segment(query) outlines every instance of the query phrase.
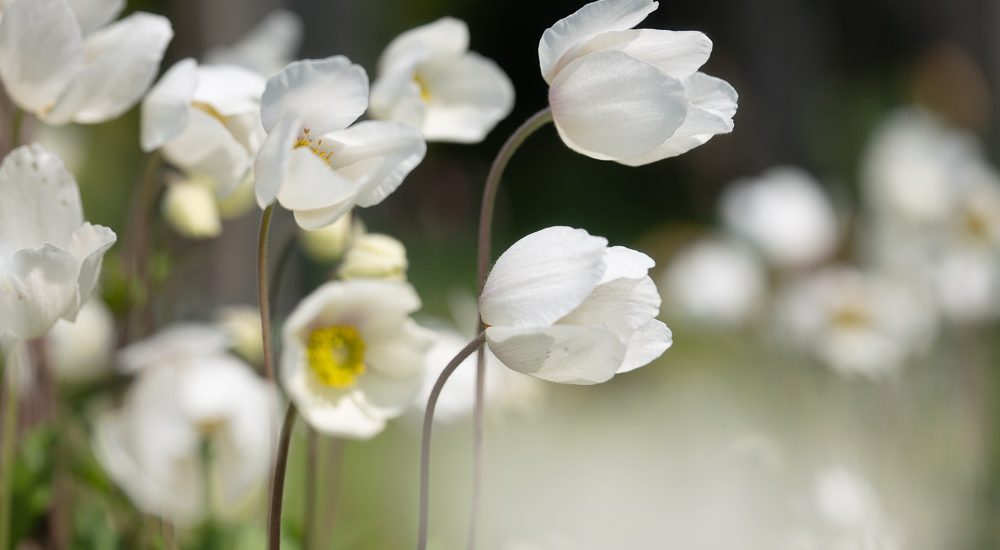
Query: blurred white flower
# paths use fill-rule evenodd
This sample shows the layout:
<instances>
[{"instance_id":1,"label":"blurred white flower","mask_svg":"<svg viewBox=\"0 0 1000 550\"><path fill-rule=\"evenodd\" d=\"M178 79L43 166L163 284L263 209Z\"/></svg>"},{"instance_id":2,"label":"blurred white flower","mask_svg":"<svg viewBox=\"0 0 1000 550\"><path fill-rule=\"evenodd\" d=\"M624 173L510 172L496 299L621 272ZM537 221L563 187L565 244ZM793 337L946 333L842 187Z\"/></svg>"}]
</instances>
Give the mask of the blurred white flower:
<instances>
[{"instance_id":1,"label":"blurred white flower","mask_svg":"<svg viewBox=\"0 0 1000 550\"><path fill-rule=\"evenodd\" d=\"M210 49L205 56L206 63L215 64L237 65L253 71L266 77L276 74L293 59L301 43L304 25L301 17L294 13L283 9L276 9L271 12L259 23L234 44Z\"/></svg>"},{"instance_id":2,"label":"blurred white flower","mask_svg":"<svg viewBox=\"0 0 1000 550\"><path fill-rule=\"evenodd\" d=\"M691 244L680 250L671 260L662 277L661 282L671 314L687 320L714 326L730 327L742 325L749 322L763 302L767 291L767 276L764 264L754 253L738 243L722 238L706 238Z\"/></svg>"},{"instance_id":3,"label":"blurred white flower","mask_svg":"<svg viewBox=\"0 0 1000 550\"><path fill-rule=\"evenodd\" d=\"M84 222L78 187L71 174L67 172L59 158L38 144L16 148L0 163L0 312L0 336L6 335L22 340L42 336L61 318L72 321L81 305L91 296L97 284L103 255L117 239L115 233L108 228Z\"/></svg>"},{"instance_id":4,"label":"blurred white flower","mask_svg":"<svg viewBox=\"0 0 1000 550\"><path fill-rule=\"evenodd\" d=\"M817 476L813 495L819 522L812 535L803 535L799 548L821 550L900 550L902 545L896 530L883 512L878 496L870 485L854 471L840 467L832 467L823 471Z\"/></svg>"},{"instance_id":5,"label":"blurred white flower","mask_svg":"<svg viewBox=\"0 0 1000 550\"><path fill-rule=\"evenodd\" d=\"M343 279L353 279L360 278L369 279L406 280L406 273L408 265L406 250L402 243L390 236L382 234L369 233L357 237L347 250L338 272L339 276Z\"/></svg>"},{"instance_id":6,"label":"blurred white flower","mask_svg":"<svg viewBox=\"0 0 1000 550\"><path fill-rule=\"evenodd\" d=\"M258 205L264 209L276 200L284 207L293 211L298 224L304 229L318 229L331 223L355 206L367 207L378 204L396 189L408 173L423 159L427 147L420 132L402 124L379 121L366 121L351 125L368 107L368 79L365 71L341 55L321 60L304 60L293 62L269 81L262 100L261 115L267 137L258 154L255 165L255 188Z\"/></svg>"},{"instance_id":7,"label":"blurred white flower","mask_svg":"<svg viewBox=\"0 0 1000 550\"><path fill-rule=\"evenodd\" d=\"M124 373L134 374L160 366L186 364L192 357L207 356L221 356L225 354L231 343L230 337L222 327L192 323L179 323L160 330L147 339L133 343L118 353L118 369Z\"/></svg>"},{"instance_id":8,"label":"blurred white flower","mask_svg":"<svg viewBox=\"0 0 1000 550\"><path fill-rule=\"evenodd\" d=\"M116 346L116 335L113 315L100 299L94 297L87 301L78 312L75 322L59 320L45 337L47 358L55 376L61 381L73 384L90 382L111 371L112 361L112 354Z\"/></svg>"},{"instance_id":9,"label":"blurred white flower","mask_svg":"<svg viewBox=\"0 0 1000 550\"><path fill-rule=\"evenodd\" d=\"M140 510L183 526L193 525L211 515L228 518L247 512L265 487L270 469L273 435L277 426L278 400L275 388L258 376L243 362L222 353L213 345L200 349L190 341L183 351L176 346L175 336L138 343L143 348L140 355L159 358L142 370L130 389L121 410L106 412L97 419L94 443L97 458L115 482L120 485ZM201 327L209 336L215 332L209 327L188 326L183 329L191 335ZM211 336L200 340L212 344Z\"/></svg>"},{"instance_id":10,"label":"blurred white flower","mask_svg":"<svg viewBox=\"0 0 1000 550\"><path fill-rule=\"evenodd\" d=\"M474 407L476 376L476 354L471 354L453 373L439 395L434 414L434 422L449 423L468 419ZM431 328L433 343L425 357L424 379L418 397L414 402L414 409L424 412L432 389L435 383L448 363L468 344L472 337L465 337L455 329L441 327ZM504 369L500 369L495 356L487 350L487 361L485 386L487 402L494 403L493 397L502 389Z\"/></svg>"},{"instance_id":11,"label":"blurred white flower","mask_svg":"<svg viewBox=\"0 0 1000 550\"><path fill-rule=\"evenodd\" d=\"M218 309L216 322L229 336L229 340L234 351L252 364L259 365L263 363L263 344L259 309L255 306L229 306Z\"/></svg>"},{"instance_id":12,"label":"blurred white flower","mask_svg":"<svg viewBox=\"0 0 1000 550\"><path fill-rule=\"evenodd\" d=\"M164 52L173 35L169 21L161 16L138 12L112 23L126 3L120 0L12 0L5 9L0 24L0 75L9 95L16 105L49 124L60 125L72 122L87 124L102 122L119 116L138 102L156 76Z\"/></svg>"},{"instance_id":13,"label":"blurred white flower","mask_svg":"<svg viewBox=\"0 0 1000 550\"><path fill-rule=\"evenodd\" d=\"M222 222L216 197L210 183L203 178L177 179L168 183L161 204L162 214L170 226L183 236L194 239L202 239L215 237L222 233Z\"/></svg>"},{"instance_id":14,"label":"blurred white flower","mask_svg":"<svg viewBox=\"0 0 1000 550\"><path fill-rule=\"evenodd\" d=\"M573 150L596 159L613 160L634 167L681 154L708 141L715 135L733 131L732 118L737 108L737 93L727 82L697 71L709 58L713 43L701 32L631 29L659 6L653 0L600 0L586 5L573 14L559 21L543 33L538 49L541 72L549 86L549 102L556 127L564 142Z\"/></svg>"},{"instance_id":15,"label":"blurred white flower","mask_svg":"<svg viewBox=\"0 0 1000 550\"><path fill-rule=\"evenodd\" d=\"M284 387L304 418L313 428L330 435L364 439L372 437L384 428L387 420L399 416L411 405L422 383L425 354L432 342L430 334L411 319L410 315L420 307L420 301L415 291L408 283L382 280L352 280L327 283L305 298L289 316L283 330L283 345L280 374Z\"/></svg>"},{"instance_id":16,"label":"blurred white flower","mask_svg":"<svg viewBox=\"0 0 1000 550\"><path fill-rule=\"evenodd\" d=\"M377 118L397 121L420 129L427 140L473 143L482 141L498 122L510 113L514 102L514 88L506 74L492 61L468 50L469 30L462 20L446 17L406 32L391 41L379 60L379 75L372 88L371 113Z\"/></svg>"},{"instance_id":17,"label":"blurred white flower","mask_svg":"<svg viewBox=\"0 0 1000 550\"><path fill-rule=\"evenodd\" d=\"M578 384L595 384L643 366L660 356L673 343L670 331L657 317L661 300L654 283L646 273L655 263L646 255L624 247L607 247L607 239L592 236L583 230L560 226L543 229L519 240L499 257L487 279L480 300L481 316L487 326L486 337L490 348L505 365L517 371L554 382Z\"/></svg>"},{"instance_id":18,"label":"blurred white flower","mask_svg":"<svg viewBox=\"0 0 1000 550\"><path fill-rule=\"evenodd\" d=\"M803 170L793 167L777 167L769 170L757 178L737 180L724 193L720 203L721 215L725 224L736 234L746 238L761 250L769 260L779 267L802 267L812 265L830 257L838 245L840 230L835 208L819 182Z\"/></svg>"},{"instance_id":19,"label":"blurred white flower","mask_svg":"<svg viewBox=\"0 0 1000 550\"><path fill-rule=\"evenodd\" d=\"M300 242L307 255L317 262L328 263L338 261L353 241L365 234L366 229L360 218L349 213L342 216L328 226L315 230L300 230Z\"/></svg>"}]
</instances>

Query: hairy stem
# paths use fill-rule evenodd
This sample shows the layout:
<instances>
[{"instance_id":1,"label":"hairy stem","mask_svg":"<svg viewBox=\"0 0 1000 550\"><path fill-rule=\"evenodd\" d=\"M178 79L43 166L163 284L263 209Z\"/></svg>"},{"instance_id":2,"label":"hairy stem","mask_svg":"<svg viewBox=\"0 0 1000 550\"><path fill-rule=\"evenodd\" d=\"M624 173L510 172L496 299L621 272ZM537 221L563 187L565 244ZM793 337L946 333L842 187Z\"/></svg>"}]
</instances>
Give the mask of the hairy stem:
<instances>
[{"instance_id":1,"label":"hairy stem","mask_svg":"<svg viewBox=\"0 0 1000 550\"><path fill-rule=\"evenodd\" d=\"M280 550L281 536L281 519L285 477L287 466L291 436L297 411L291 402L288 406L282 427L275 462L270 491L268 531L268 550Z\"/></svg>"},{"instance_id":2,"label":"hairy stem","mask_svg":"<svg viewBox=\"0 0 1000 550\"><path fill-rule=\"evenodd\" d=\"M261 318L261 323L263 347L263 356L264 374L270 381L275 381L275 374L273 364L272 336L270 314L270 305L268 281L268 242L270 226L274 208L273 204L267 207L263 212L260 223L258 243L258 299Z\"/></svg>"}]
</instances>

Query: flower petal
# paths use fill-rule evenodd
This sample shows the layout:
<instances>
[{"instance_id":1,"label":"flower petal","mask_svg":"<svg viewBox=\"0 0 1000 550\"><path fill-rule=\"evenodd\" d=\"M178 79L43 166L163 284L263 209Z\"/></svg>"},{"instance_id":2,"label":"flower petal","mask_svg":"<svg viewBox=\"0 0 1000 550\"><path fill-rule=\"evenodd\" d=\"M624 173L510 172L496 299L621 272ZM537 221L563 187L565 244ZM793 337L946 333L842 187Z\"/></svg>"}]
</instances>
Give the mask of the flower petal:
<instances>
[{"instance_id":1,"label":"flower petal","mask_svg":"<svg viewBox=\"0 0 1000 550\"><path fill-rule=\"evenodd\" d=\"M619 50L633 57L647 62L655 66L662 72L680 80L688 78L709 59L713 45L710 39L703 33L695 31L675 31L655 29L639 29L602 33L571 50L559 63L557 71L561 70L575 59L589 54L606 50Z\"/></svg>"},{"instance_id":2,"label":"flower petal","mask_svg":"<svg viewBox=\"0 0 1000 550\"><path fill-rule=\"evenodd\" d=\"M287 183L281 187L277 197L281 205L290 210L307 210L320 208L340 203L353 197L357 191L357 185L351 180L341 175L310 149L305 147L298 147L291 151L286 176Z\"/></svg>"},{"instance_id":3,"label":"flower petal","mask_svg":"<svg viewBox=\"0 0 1000 550\"><path fill-rule=\"evenodd\" d=\"M595 327L558 325L543 328L525 327L491 327L486 330L487 341L491 349L500 361L513 370L548 381L571 384L594 384L606 381L612 378L621 365L626 352L626 346L610 331Z\"/></svg>"},{"instance_id":4,"label":"flower petal","mask_svg":"<svg viewBox=\"0 0 1000 550\"><path fill-rule=\"evenodd\" d=\"M370 113L374 118L394 121L418 128L423 126L427 108L427 104L422 100L420 87L413 78L414 74L412 70L406 70L380 76L372 86Z\"/></svg>"},{"instance_id":5,"label":"flower petal","mask_svg":"<svg viewBox=\"0 0 1000 550\"><path fill-rule=\"evenodd\" d=\"M73 232L83 223L82 208L77 184L58 156L38 144L16 148L0 163L0 242L11 251L23 248L34 248L46 243L62 247L67 245Z\"/></svg>"},{"instance_id":6,"label":"flower petal","mask_svg":"<svg viewBox=\"0 0 1000 550\"><path fill-rule=\"evenodd\" d=\"M613 246L606 249L604 259L606 268L600 282L602 284L621 278L634 279L640 279L646 276L649 270L655 266L654 260L644 253L621 246Z\"/></svg>"},{"instance_id":7,"label":"flower petal","mask_svg":"<svg viewBox=\"0 0 1000 550\"><path fill-rule=\"evenodd\" d=\"M392 332L385 331L374 337L375 327L369 325L364 329L365 340L368 346L365 357L366 364L370 366L372 372L385 376L398 377L411 377L420 378L420 372L425 363L425 355L433 342L433 334L408 317L404 317L401 322L395 323ZM416 381L417 387L421 383Z\"/></svg>"},{"instance_id":8,"label":"flower petal","mask_svg":"<svg viewBox=\"0 0 1000 550\"><path fill-rule=\"evenodd\" d=\"M687 113L687 102L684 89L680 81L661 72L653 65L630 56L620 51L612 50L587 55L574 61L557 75L549 91L549 100L555 124L560 135L569 147L583 154L602 160L608 160L634 156L646 153L663 143L681 126Z\"/></svg>"},{"instance_id":9,"label":"flower petal","mask_svg":"<svg viewBox=\"0 0 1000 550\"><path fill-rule=\"evenodd\" d=\"M270 133L281 118L298 117L316 136L345 128L362 115L367 108L369 92L368 78L363 68L341 55L319 60L302 60L293 62L268 81L262 99L261 115L264 128Z\"/></svg>"},{"instance_id":10,"label":"flower petal","mask_svg":"<svg viewBox=\"0 0 1000 550\"><path fill-rule=\"evenodd\" d=\"M645 19L647 15L657 9L659 3L651 0L600 0L585 5L573 14L560 20L542 34L538 49L541 72L546 81L551 85L556 75L556 67L563 56L575 46L579 45L604 32L625 30L630 29Z\"/></svg>"},{"instance_id":11,"label":"flower petal","mask_svg":"<svg viewBox=\"0 0 1000 550\"><path fill-rule=\"evenodd\" d=\"M149 91L142 103L141 144L143 152L149 152L159 148L165 143L180 134L188 123L189 110L198 81L197 62L189 57L174 64Z\"/></svg>"},{"instance_id":12,"label":"flower petal","mask_svg":"<svg viewBox=\"0 0 1000 550\"><path fill-rule=\"evenodd\" d=\"M227 117L249 112L260 111L260 99L266 86L266 80L258 74L242 67L222 65L210 66L203 65L198 68L198 84L194 94L194 101L204 103L212 107L218 114Z\"/></svg>"},{"instance_id":13,"label":"flower petal","mask_svg":"<svg viewBox=\"0 0 1000 550\"><path fill-rule=\"evenodd\" d=\"M301 44L304 25L301 17L296 13L280 8L272 11L259 23L250 30L236 43L224 48L215 48L208 51L204 59L210 64L233 64L245 67L261 75L270 76L279 72L293 57Z\"/></svg>"},{"instance_id":14,"label":"flower petal","mask_svg":"<svg viewBox=\"0 0 1000 550\"><path fill-rule=\"evenodd\" d=\"M26 110L37 113L48 109L82 68L84 58L82 33L73 12L64 0L16 0L7 7L0 22L0 74L9 95L17 105Z\"/></svg>"},{"instance_id":15,"label":"flower petal","mask_svg":"<svg viewBox=\"0 0 1000 550\"><path fill-rule=\"evenodd\" d=\"M672 333L666 325L658 320L654 319L634 332L628 343L626 355L621 366L617 372L622 373L631 371L648 364L657 358L672 345Z\"/></svg>"},{"instance_id":16,"label":"flower petal","mask_svg":"<svg viewBox=\"0 0 1000 550\"><path fill-rule=\"evenodd\" d=\"M661 299L652 280L647 276L640 279L620 278L608 283L598 285L581 305L559 321L559 324L581 325L604 328L613 332L624 342L629 341L634 331L646 324L658 315Z\"/></svg>"},{"instance_id":17,"label":"flower petal","mask_svg":"<svg viewBox=\"0 0 1000 550\"><path fill-rule=\"evenodd\" d=\"M40 248L19 250L12 256L8 265L0 274L0 309L7 318L7 332L18 339L29 339L42 336L69 310L77 306L77 279L79 271L79 263L69 252L46 243Z\"/></svg>"},{"instance_id":18,"label":"flower petal","mask_svg":"<svg viewBox=\"0 0 1000 550\"><path fill-rule=\"evenodd\" d=\"M218 119L199 109L191 108L188 114L188 123L181 133L161 147L164 157L190 176L202 176L212 179L218 197L228 196L240 184L250 168L250 155L243 146Z\"/></svg>"},{"instance_id":19,"label":"flower petal","mask_svg":"<svg viewBox=\"0 0 1000 550\"><path fill-rule=\"evenodd\" d=\"M482 141L498 122L509 114L514 105L514 88L506 74L491 60L471 52L452 62L438 65L420 73L425 82L429 99L422 130L426 138L431 141L446 141L462 143L476 143Z\"/></svg>"},{"instance_id":20,"label":"flower petal","mask_svg":"<svg viewBox=\"0 0 1000 550\"><path fill-rule=\"evenodd\" d=\"M116 234L109 228L85 223L73 233L68 249L79 262L78 291L78 305L64 317L70 321L74 320L78 307L87 301L93 293L98 282L103 256L117 240Z\"/></svg>"},{"instance_id":21,"label":"flower petal","mask_svg":"<svg viewBox=\"0 0 1000 550\"><path fill-rule=\"evenodd\" d=\"M407 31L399 35L389 44L379 60L379 74L387 74L402 70L407 71L416 63L432 59L443 61L460 56L468 50L469 34L467 26L463 21L450 17L444 17L431 23Z\"/></svg>"},{"instance_id":22,"label":"flower petal","mask_svg":"<svg viewBox=\"0 0 1000 550\"><path fill-rule=\"evenodd\" d=\"M562 226L555 226L530 234L515 243L499 257L487 279L480 300L480 309L483 321L489 325L522 327L550 325L579 306L594 289L604 270L603 256L607 243L606 239L589 235L586 231Z\"/></svg>"},{"instance_id":23,"label":"flower petal","mask_svg":"<svg viewBox=\"0 0 1000 550\"><path fill-rule=\"evenodd\" d=\"M352 210L355 204L352 200L346 200L330 206L322 208L307 210L298 210L294 211L294 218L299 227L308 231L313 231L325 228L333 223Z\"/></svg>"},{"instance_id":24,"label":"flower petal","mask_svg":"<svg viewBox=\"0 0 1000 550\"><path fill-rule=\"evenodd\" d=\"M257 202L261 209L265 208L276 200L277 195L281 189L289 172L291 153L298 134L301 130L301 120L294 117L287 117L280 120L276 126L269 132L258 153L254 165L254 185Z\"/></svg>"},{"instance_id":25,"label":"flower petal","mask_svg":"<svg viewBox=\"0 0 1000 550\"><path fill-rule=\"evenodd\" d=\"M374 372L367 372L359 378L356 386L357 394L356 399L374 416L388 419L397 417L411 407L422 386L423 379L419 369L410 376L389 376Z\"/></svg>"},{"instance_id":26,"label":"flower petal","mask_svg":"<svg viewBox=\"0 0 1000 550\"><path fill-rule=\"evenodd\" d=\"M73 11L84 35L89 34L116 19L125 7L125 0L66 0Z\"/></svg>"},{"instance_id":27,"label":"flower petal","mask_svg":"<svg viewBox=\"0 0 1000 550\"><path fill-rule=\"evenodd\" d=\"M332 166L340 173L348 177L359 185L356 202L359 206L366 207L380 203L400 185L405 177L420 163L426 152L426 144L421 133L417 130L402 124L380 121L366 121L354 125L343 131L330 134L325 138L329 140Z\"/></svg>"}]
</instances>

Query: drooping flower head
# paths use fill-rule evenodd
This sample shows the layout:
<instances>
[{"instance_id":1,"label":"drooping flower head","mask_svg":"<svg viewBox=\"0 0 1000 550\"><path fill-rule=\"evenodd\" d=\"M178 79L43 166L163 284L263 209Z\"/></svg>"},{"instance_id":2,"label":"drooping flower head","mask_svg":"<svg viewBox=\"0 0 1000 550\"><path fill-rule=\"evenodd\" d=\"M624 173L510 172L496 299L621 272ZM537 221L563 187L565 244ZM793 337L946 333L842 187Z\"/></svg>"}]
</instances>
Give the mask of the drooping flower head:
<instances>
[{"instance_id":1,"label":"drooping flower head","mask_svg":"<svg viewBox=\"0 0 1000 550\"><path fill-rule=\"evenodd\" d=\"M487 279L480 300L480 309L489 346L500 361L514 370L549 381L577 384L595 384L643 366L660 356L673 343L670 331L657 317L661 301L655 285L647 273L655 262L645 254L623 247L607 247L607 239L591 236L584 230L558 226L541 230L522 238L500 256Z\"/></svg>"},{"instance_id":2,"label":"drooping flower head","mask_svg":"<svg viewBox=\"0 0 1000 550\"><path fill-rule=\"evenodd\" d=\"M600 0L586 5L543 32L538 48L541 73L550 86L549 102L556 127L564 142L573 150L596 159L613 160L634 167L681 154L708 141L715 135L733 131L732 119L737 107L737 93L727 82L697 71L708 60L713 43L701 32L633 28L659 6L653 0Z\"/></svg>"}]
</instances>

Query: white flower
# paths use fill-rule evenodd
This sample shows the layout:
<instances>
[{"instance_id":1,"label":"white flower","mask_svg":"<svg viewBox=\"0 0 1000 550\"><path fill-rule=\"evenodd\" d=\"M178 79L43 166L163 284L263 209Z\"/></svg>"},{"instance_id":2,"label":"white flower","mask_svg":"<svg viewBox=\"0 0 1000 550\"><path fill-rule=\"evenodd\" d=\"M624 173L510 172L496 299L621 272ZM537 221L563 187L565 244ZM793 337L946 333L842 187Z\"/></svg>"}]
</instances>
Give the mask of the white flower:
<instances>
[{"instance_id":1,"label":"white flower","mask_svg":"<svg viewBox=\"0 0 1000 550\"><path fill-rule=\"evenodd\" d=\"M388 45L379 62L379 76L372 87L371 108L373 116L381 119L394 120L420 129L427 140L472 143L481 142L496 124L510 113L514 102L514 89L508 77L493 61L468 50L469 32L464 21L446 17L401 34Z\"/></svg>"},{"instance_id":2,"label":"white flower","mask_svg":"<svg viewBox=\"0 0 1000 550\"><path fill-rule=\"evenodd\" d=\"M276 74L292 60L301 43L304 25L302 19L295 13L282 9L276 9L269 13L264 19L248 32L237 42L232 45L210 49L205 56L205 62L212 64L236 65L249 69L266 77Z\"/></svg>"},{"instance_id":3,"label":"white flower","mask_svg":"<svg viewBox=\"0 0 1000 550\"><path fill-rule=\"evenodd\" d=\"M259 365L263 363L263 344L259 309L255 306L229 306L221 308L217 313L216 321L219 326L228 333L233 350L252 364Z\"/></svg>"},{"instance_id":4,"label":"white flower","mask_svg":"<svg viewBox=\"0 0 1000 550\"><path fill-rule=\"evenodd\" d=\"M102 122L118 116L138 102L156 76L164 51L173 34L169 21L163 17L142 12L135 13L119 21L110 24L125 6L122 0L14 0L7 7L0 22L0 77L15 104L49 124L58 125L74 122L87 124Z\"/></svg>"},{"instance_id":5,"label":"white flower","mask_svg":"<svg viewBox=\"0 0 1000 550\"><path fill-rule=\"evenodd\" d=\"M273 438L278 422L277 395L273 386L257 376L249 366L211 346L202 349L190 344L183 353L175 344L175 337L138 343L144 348L140 355L160 358L146 365L130 389L121 410L107 412L97 419L94 444L97 458L115 482L121 486L140 510L184 526L195 524L210 513L224 517L232 517L248 510L266 485L270 468ZM200 341L211 342L213 329L201 327L210 333ZM196 334L200 327L185 327L187 334Z\"/></svg>"},{"instance_id":6,"label":"white flower","mask_svg":"<svg viewBox=\"0 0 1000 550\"><path fill-rule=\"evenodd\" d=\"M405 247L401 242L387 235L382 234L369 233L357 237L347 250L338 272L341 279L370 278L405 281L408 264Z\"/></svg>"},{"instance_id":7,"label":"white flower","mask_svg":"<svg viewBox=\"0 0 1000 550\"><path fill-rule=\"evenodd\" d=\"M223 328L214 326L190 323L179 323L159 331L152 336L142 341L133 343L119 352L118 361L121 372L132 374L137 373L163 365L182 364L194 357L205 356L223 356L231 343L229 336Z\"/></svg>"},{"instance_id":8,"label":"white flower","mask_svg":"<svg viewBox=\"0 0 1000 550\"><path fill-rule=\"evenodd\" d=\"M6 335L20 339L34 338L46 333L59 318L73 320L79 308L92 294L97 284L103 255L117 239L110 229L84 222L78 187L57 156L36 144L17 148L8 155L0 166L0 312L0 336Z\"/></svg>"},{"instance_id":9,"label":"white flower","mask_svg":"<svg viewBox=\"0 0 1000 550\"><path fill-rule=\"evenodd\" d=\"M660 356L672 343L670 330L656 318L661 301L654 284L646 272L655 264L648 256L624 247L608 247L606 239L589 235L585 230L551 226L522 238L500 256L487 279L479 302L482 319L488 327L486 333L487 342L500 361L516 371L554 382L581 384L594 384L643 366Z\"/></svg>"},{"instance_id":10,"label":"white flower","mask_svg":"<svg viewBox=\"0 0 1000 550\"><path fill-rule=\"evenodd\" d=\"M720 209L725 224L736 234L746 238L761 250L768 259L779 267L802 267L814 264L831 256L838 244L840 232L837 214L831 201L818 181L806 172L794 167L778 167L767 171L758 178L737 180L725 192L721 200Z\"/></svg>"},{"instance_id":11,"label":"white flower","mask_svg":"<svg viewBox=\"0 0 1000 550\"><path fill-rule=\"evenodd\" d=\"M304 251L315 261L323 263L333 262L341 258L352 242L365 234L366 229L361 219L348 213L339 218L331 224L316 230L300 230L300 242Z\"/></svg>"},{"instance_id":12,"label":"white flower","mask_svg":"<svg viewBox=\"0 0 1000 550\"><path fill-rule=\"evenodd\" d=\"M194 239L202 239L215 237L222 233L222 222L218 204L210 183L203 178L177 179L168 183L161 204L162 213L165 219L177 232L186 237Z\"/></svg>"},{"instance_id":13,"label":"white flower","mask_svg":"<svg viewBox=\"0 0 1000 550\"><path fill-rule=\"evenodd\" d=\"M722 238L709 238L700 240L684 248L671 260L661 280L672 313L687 320L718 326L737 326L749 322L763 301L767 290L767 280L765 268L760 259L753 253L737 243Z\"/></svg>"},{"instance_id":14,"label":"white flower","mask_svg":"<svg viewBox=\"0 0 1000 550\"><path fill-rule=\"evenodd\" d=\"M113 315L99 298L91 298L81 307L74 323L60 319L45 337L47 360L58 380L70 383L83 383L92 381L103 375L111 372L112 353L116 346L116 333Z\"/></svg>"},{"instance_id":15,"label":"white flower","mask_svg":"<svg viewBox=\"0 0 1000 550\"><path fill-rule=\"evenodd\" d=\"M830 467L820 473L815 482L814 497L820 518L828 529L829 534L825 537L834 544L830 546L839 550L899 550L901 546L899 538L883 511L878 496L870 485L854 471L841 467Z\"/></svg>"},{"instance_id":16,"label":"white flower","mask_svg":"<svg viewBox=\"0 0 1000 550\"><path fill-rule=\"evenodd\" d=\"M571 149L596 159L613 160L634 167L681 154L708 141L715 135L732 131L732 119L737 107L737 93L727 82L696 71L710 58L712 42L701 32L631 29L659 6L653 0L600 0L586 5L573 14L561 20L543 33L538 50L542 75L550 86L549 101L555 124L562 139Z\"/></svg>"},{"instance_id":17,"label":"white flower","mask_svg":"<svg viewBox=\"0 0 1000 550\"><path fill-rule=\"evenodd\" d=\"M424 355L431 343L431 336L410 318L410 314L420 307L420 299L408 283L382 280L352 280L327 283L305 298L290 315L283 329L283 347L280 373L284 387L306 421L317 430L331 435L363 439L373 437L384 428L387 420L398 416L410 406L420 387L423 377Z\"/></svg>"},{"instance_id":18,"label":"white flower","mask_svg":"<svg viewBox=\"0 0 1000 550\"><path fill-rule=\"evenodd\" d=\"M367 121L351 125L368 107L368 80L365 71L341 55L325 59L295 61L268 82L262 101L262 121L268 135L258 154L255 165L255 187L258 204L263 209L276 200L284 207L293 211L298 224L305 229L317 229L331 223L355 206L367 207L378 204L396 189L405 177L423 158L427 147L419 131L398 123Z\"/></svg>"}]
</instances>

